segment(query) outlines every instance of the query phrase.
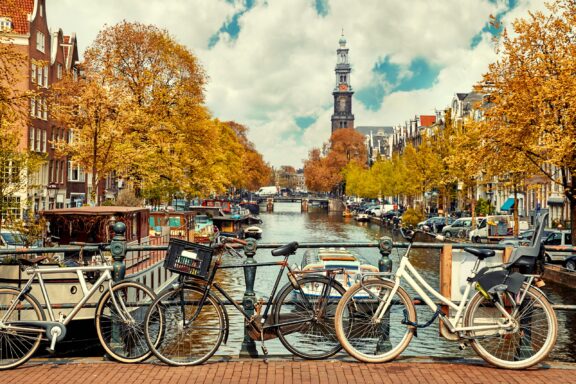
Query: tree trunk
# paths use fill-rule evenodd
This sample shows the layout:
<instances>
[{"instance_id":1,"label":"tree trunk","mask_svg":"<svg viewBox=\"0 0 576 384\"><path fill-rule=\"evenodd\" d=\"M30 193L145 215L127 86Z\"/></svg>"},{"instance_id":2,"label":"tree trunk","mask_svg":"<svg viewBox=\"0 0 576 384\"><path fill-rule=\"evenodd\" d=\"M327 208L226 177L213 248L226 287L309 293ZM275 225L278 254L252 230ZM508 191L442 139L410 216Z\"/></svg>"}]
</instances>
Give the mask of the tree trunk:
<instances>
[{"instance_id":1,"label":"tree trunk","mask_svg":"<svg viewBox=\"0 0 576 384\"><path fill-rule=\"evenodd\" d=\"M570 205L570 219L571 233L571 237L572 245L576 245L576 225L574 225L574 219L576 216L576 197L573 192L571 199L570 197L569 199Z\"/></svg>"},{"instance_id":2,"label":"tree trunk","mask_svg":"<svg viewBox=\"0 0 576 384\"><path fill-rule=\"evenodd\" d=\"M513 233L514 237L518 237L519 231L519 227L518 206L518 194L517 185L518 184L514 183L514 197L513 214L514 226Z\"/></svg>"}]
</instances>

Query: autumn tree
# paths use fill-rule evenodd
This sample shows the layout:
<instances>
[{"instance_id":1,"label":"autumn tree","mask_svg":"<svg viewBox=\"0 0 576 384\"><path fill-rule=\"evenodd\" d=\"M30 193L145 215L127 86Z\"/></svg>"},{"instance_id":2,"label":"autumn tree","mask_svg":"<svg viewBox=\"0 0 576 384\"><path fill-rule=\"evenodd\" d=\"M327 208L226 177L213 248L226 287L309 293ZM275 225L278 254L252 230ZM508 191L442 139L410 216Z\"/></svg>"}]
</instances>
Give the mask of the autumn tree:
<instances>
[{"instance_id":1,"label":"autumn tree","mask_svg":"<svg viewBox=\"0 0 576 384\"><path fill-rule=\"evenodd\" d=\"M527 18L516 20L513 25L513 35L504 30L498 50L501 58L490 66L488 72L484 75L483 84L490 86L491 106L484 111L487 124L494 128L485 134L483 140L494 136L503 152L495 155L510 161L509 166L514 173L518 169L517 164L531 164L550 180L561 185L570 204L571 218L576 217L576 152L574 148L576 140L576 57L576 3L569 0L555 0L547 5L548 12L532 12ZM572 239L576 244L576 226L572 226ZM508 157L510 151L515 152Z\"/></svg>"},{"instance_id":2,"label":"autumn tree","mask_svg":"<svg viewBox=\"0 0 576 384\"><path fill-rule=\"evenodd\" d=\"M327 192L337 189L344 179L344 171L346 167L350 162L354 162L361 166L365 166L367 159L367 152L364 136L352 128L343 128L335 131L330 138L328 153L323 157L319 149L311 150L308 158L305 162L304 171L307 186L310 191Z\"/></svg>"}]
</instances>

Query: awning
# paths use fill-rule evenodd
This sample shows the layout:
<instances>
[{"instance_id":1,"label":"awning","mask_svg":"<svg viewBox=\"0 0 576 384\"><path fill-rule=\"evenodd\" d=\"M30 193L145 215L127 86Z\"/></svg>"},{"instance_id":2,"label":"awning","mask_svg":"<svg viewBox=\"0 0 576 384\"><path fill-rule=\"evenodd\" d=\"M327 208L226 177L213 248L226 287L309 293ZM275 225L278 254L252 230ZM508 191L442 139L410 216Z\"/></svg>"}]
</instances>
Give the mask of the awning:
<instances>
[{"instance_id":1,"label":"awning","mask_svg":"<svg viewBox=\"0 0 576 384\"><path fill-rule=\"evenodd\" d=\"M564 197L549 197L547 201L547 204L550 205L564 205L564 201L565 201Z\"/></svg>"},{"instance_id":2,"label":"awning","mask_svg":"<svg viewBox=\"0 0 576 384\"><path fill-rule=\"evenodd\" d=\"M515 198L508 198L501 207L501 211L507 211L511 209L514 205Z\"/></svg>"}]
</instances>

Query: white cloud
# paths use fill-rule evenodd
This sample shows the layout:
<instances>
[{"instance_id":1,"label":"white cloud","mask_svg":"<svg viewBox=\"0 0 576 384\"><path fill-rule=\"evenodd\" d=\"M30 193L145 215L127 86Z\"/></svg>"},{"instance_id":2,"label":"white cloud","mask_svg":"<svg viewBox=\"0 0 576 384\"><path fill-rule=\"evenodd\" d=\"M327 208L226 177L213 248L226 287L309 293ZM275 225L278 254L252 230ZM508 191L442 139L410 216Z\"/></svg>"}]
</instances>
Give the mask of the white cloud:
<instances>
[{"instance_id":1,"label":"white cloud","mask_svg":"<svg viewBox=\"0 0 576 384\"><path fill-rule=\"evenodd\" d=\"M455 92L468 92L495 57L488 35L472 50L469 43L489 20L489 15L504 9L505 1L493 3L486 0L445 0L438 2L423 0L402 1L392 0L366 0L362 1L332 0L328 3L329 13L324 17L317 14L312 0L258 0L253 8L239 17L240 34L235 40L222 33L217 44L210 50L207 41L236 13L244 9L244 2L239 0L232 4L223 0L140 0L82 2L81 6L74 0L51 0L47 6L49 25L54 28L61 27L67 33L76 32L83 47L90 43L104 24L114 24L123 19L155 24L166 29L195 53L203 64L209 76L206 97L207 103L214 116L222 120L234 120L250 127L249 136L267 161L276 166L287 164L299 167L311 147L319 146L329 138L337 44L342 26L348 43L353 71L351 81L356 91L377 81L372 72L375 63L387 57L395 64L408 64L415 58L423 58L442 68L435 84L430 89L394 93L385 97L378 111L368 110L355 98L353 107L357 125L393 125L401 123L417 114L432 114L436 108L444 108L450 101ZM505 20L525 14L527 9L542 8L543 0L522 0L519 5ZM318 120L303 131L295 124L294 117L315 116Z\"/></svg>"}]
</instances>

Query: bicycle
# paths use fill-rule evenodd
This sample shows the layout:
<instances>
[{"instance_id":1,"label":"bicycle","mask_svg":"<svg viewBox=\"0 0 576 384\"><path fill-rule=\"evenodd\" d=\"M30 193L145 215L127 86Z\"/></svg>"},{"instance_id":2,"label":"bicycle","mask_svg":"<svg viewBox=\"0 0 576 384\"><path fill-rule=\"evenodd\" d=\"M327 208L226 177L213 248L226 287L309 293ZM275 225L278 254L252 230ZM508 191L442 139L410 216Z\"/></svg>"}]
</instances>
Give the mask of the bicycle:
<instances>
[{"instance_id":1,"label":"bicycle","mask_svg":"<svg viewBox=\"0 0 576 384\"><path fill-rule=\"evenodd\" d=\"M160 294L146 315L145 332L151 351L162 361L171 365L195 365L203 363L215 354L222 342L227 343L230 325L227 311L217 292L236 308L244 317L252 340L260 340L265 360L268 354L264 341L277 337L290 352L305 359L322 359L333 355L341 349L334 330L334 314L338 300L346 290L335 279L336 272L321 275L316 272L301 276L288 265L288 259L298 248L298 242L291 242L273 250L271 255L284 258L277 262L263 262L246 265L222 265L223 254L238 257L242 257L230 244L234 242L244 245L249 244L249 249L255 252L256 243L233 238L220 237L217 247L221 250L211 268L214 248L171 238L164 267L181 275L173 287ZM281 266L267 303L261 298L254 307L254 315L250 314L214 280L218 270L228 268L246 268L244 273L254 273L255 267ZM279 282L286 268L289 282L278 291Z\"/></svg>"},{"instance_id":2,"label":"bicycle","mask_svg":"<svg viewBox=\"0 0 576 384\"><path fill-rule=\"evenodd\" d=\"M22 289L10 287L0 287L0 370L16 367L26 362L34 353L45 335L50 344L47 350L53 354L57 343L65 338L66 328L93 295L97 292L103 292L96 307L95 318L97 335L105 351L116 360L125 363L140 362L151 356L143 331L143 320L147 307L157 296L145 285L126 280L113 284L111 272L114 267L106 264L85 266L77 265L58 267L46 267L39 264L49 256L41 256L30 260L23 258L18 259L20 266L30 277ZM43 276L49 274L76 274L82 291L83 296L74 306L68 314L59 313L56 317ZM80 257L85 245L98 247L97 257L105 264L107 259L101 254L107 243L74 243L81 246ZM39 285L45 305L41 305L37 298L31 294L32 285L35 280ZM49 315L47 321L44 307ZM87 286L92 278L92 287Z\"/></svg>"},{"instance_id":3,"label":"bicycle","mask_svg":"<svg viewBox=\"0 0 576 384\"><path fill-rule=\"evenodd\" d=\"M544 360L554 346L557 336L557 319L553 309L544 293L534 283L539 279L538 275L513 272L512 268L531 269L542 260L543 252L541 242L546 215L539 218L530 246L515 248L509 263L496 267L479 267L481 261L495 255L494 250L469 248L464 249L477 258L466 285L462 300L458 305L435 290L424 280L410 262L409 257L415 232L404 234L410 242L407 252L402 258L393 280L380 274L367 274L343 296L336 311L335 327L338 338L345 350L353 357L364 362L374 363L391 361L404 351L419 328L427 327L438 317L446 329L440 334L450 340L460 342L462 348L470 344L476 353L486 361L498 367L510 369L523 369L534 365ZM416 310L411 297L400 284L404 279L434 312L433 317L425 323L418 323ZM455 313L448 315L433 301L430 294ZM478 291L467 301L473 286ZM361 295L370 299L360 299Z\"/></svg>"}]
</instances>

